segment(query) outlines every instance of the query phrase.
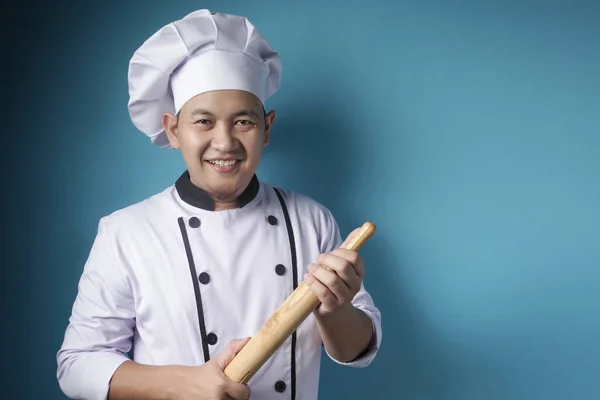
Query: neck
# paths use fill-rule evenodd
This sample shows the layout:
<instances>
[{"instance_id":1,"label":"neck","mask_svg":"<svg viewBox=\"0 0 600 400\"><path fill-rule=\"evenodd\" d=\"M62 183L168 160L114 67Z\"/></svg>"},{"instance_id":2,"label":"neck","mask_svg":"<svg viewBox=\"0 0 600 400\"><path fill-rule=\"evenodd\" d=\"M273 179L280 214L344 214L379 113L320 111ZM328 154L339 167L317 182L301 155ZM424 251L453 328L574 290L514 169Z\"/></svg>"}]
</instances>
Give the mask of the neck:
<instances>
[{"instance_id":1,"label":"neck","mask_svg":"<svg viewBox=\"0 0 600 400\"><path fill-rule=\"evenodd\" d=\"M227 202L222 202L215 200L214 203L214 211L228 210L238 208L239 206L239 201Z\"/></svg>"}]
</instances>

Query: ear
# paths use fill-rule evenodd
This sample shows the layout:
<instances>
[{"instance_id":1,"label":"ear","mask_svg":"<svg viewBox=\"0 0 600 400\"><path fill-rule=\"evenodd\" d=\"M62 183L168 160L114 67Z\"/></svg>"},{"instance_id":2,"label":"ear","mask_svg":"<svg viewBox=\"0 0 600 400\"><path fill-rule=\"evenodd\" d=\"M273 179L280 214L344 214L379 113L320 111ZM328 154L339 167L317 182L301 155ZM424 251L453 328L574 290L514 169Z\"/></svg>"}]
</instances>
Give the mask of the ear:
<instances>
[{"instance_id":1,"label":"ear","mask_svg":"<svg viewBox=\"0 0 600 400\"><path fill-rule=\"evenodd\" d=\"M173 149L179 148L178 133L177 129L178 123L178 117L170 113L165 113L162 118L162 125L165 130L171 146Z\"/></svg>"},{"instance_id":2,"label":"ear","mask_svg":"<svg viewBox=\"0 0 600 400\"><path fill-rule=\"evenodd\" d=\"M272 109L265 117L265 133L264 138L263 145L266 146L270 143L270 134L271 128L276 116L276 111Z\"/></svg>"}]
</instances>

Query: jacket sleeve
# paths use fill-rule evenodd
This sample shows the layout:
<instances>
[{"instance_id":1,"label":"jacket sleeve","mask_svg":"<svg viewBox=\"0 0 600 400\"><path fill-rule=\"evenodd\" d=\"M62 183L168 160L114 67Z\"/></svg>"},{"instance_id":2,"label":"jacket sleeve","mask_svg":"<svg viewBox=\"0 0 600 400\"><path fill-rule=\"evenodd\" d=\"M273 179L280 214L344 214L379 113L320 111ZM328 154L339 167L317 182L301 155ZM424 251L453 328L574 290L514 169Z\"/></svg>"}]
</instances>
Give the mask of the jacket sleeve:
<instances>
[{"instance_id":1,"label":"jacket sleeve","mask_svg":"<svg viewBox=\"0 0 600 400\"><path fill-rule=\"evenodd\" d=\"M71 399L102 400L107 399L110 381L117 368L129 358L125 355L130 349L134 326L135 316L132 291L126 268L125 262L119 258L120 251L105 219L101 219L98 231L78 285L78 292L74 302L62 345L57 354L57 376L60 388Z\"/></svg>"},{"instance_id":2,"label":"jacket sleeve","mask_svg":"<svg viewBox=\"0 0 600 400\"><path fill-rule=\"evenodd\" d=\"M372 363L378 353L382 339L382 335L381 312L376 306L369 292L367 291L363 282L359 291L352 300L352 304L358 309L362 310L371 319L373 331L373 336L371 342L357 358L349 362L342 362L334 358L325 350L326 353L331 360L338 364L359 368L366 367ZM324 228L322 232L322 253L330 252L337 248L341 247L344 241L340 233L338 225L330 211L326 209ZM368 269L368 265L365 265L365 269Z\"/></svg>"}]
</instances>

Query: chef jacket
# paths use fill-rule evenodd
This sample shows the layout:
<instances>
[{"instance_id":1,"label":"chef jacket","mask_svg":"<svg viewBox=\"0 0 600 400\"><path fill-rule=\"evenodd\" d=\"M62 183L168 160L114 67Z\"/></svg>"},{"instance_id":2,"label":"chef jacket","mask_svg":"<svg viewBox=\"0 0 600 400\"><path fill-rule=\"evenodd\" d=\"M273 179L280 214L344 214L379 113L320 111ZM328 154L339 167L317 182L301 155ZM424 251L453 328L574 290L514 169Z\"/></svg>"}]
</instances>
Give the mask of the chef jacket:
<instances>
[{"instance_id":1,"label":"chef jacket","mask_svg":"<svg viewBox=\"0 0 600 400\"><path fill-rule=\"evenodd\" d=\"M187 170L173 185L151 197L101 218L96 236L79 282L77 294L62 345L57 355L57 377L63 393L72 398L98 400L107 398L111 377L120 364L129 359L141 364L199 366L224 350L231 339L253 336L296 287L311 263L316 262L317 256L341 247L342 241L336 221L328 209L306 196L266 184L255 176L241 197L239 208L215 211L208 195L190 182ZM249 381L253 399L317 400L320 363L323 345L312 313ZM374 332L373 341L358 358L350 362L332 361L345 366L364 367L370 364L378 352L382 337L380 313L364 286L351 302L372 319Z\"/></svg>"}]
</instances>

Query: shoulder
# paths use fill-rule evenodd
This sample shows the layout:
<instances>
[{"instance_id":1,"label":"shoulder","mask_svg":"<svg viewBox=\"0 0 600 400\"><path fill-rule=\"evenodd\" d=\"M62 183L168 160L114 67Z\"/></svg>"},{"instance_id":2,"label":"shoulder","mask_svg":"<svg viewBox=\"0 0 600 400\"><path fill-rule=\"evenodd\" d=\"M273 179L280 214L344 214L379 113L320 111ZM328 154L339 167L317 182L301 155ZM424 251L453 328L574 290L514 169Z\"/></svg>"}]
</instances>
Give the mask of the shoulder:
<instances>
[{"instance_id":1,"label":"shoulder","mask_svg":"<svg viewBox=\"0 0 600 400\"><path fill-rule=\"evenodd\" d=\"M157 219L162 217L172 209L172 199L174 187L170 186L162 191L140 201L114 211L101 217L99 221L99 229L104 230L107 234L118 235L128 233L137 233L143 231Z\"/></svg>"},{"instance_id":2,"label":"shoulder","mask_svg":"<svg viewBox=\"0 0 600 400\"><path fill-rule=\"evenodd\" d=\"M280 187L262 183L265 185L265 189L271 190L275 193L279 200L283 202L286 207L292 212L296 212L301 216L307 218L311 216L318 219L334 219L333 215L330 209L326 206L312 197L296 191L281 187Z\"/></svg>"},{"instance_id":3,"label":"shoulder","mask_svg":"<svg viewBox=\"0 0 600 400\"><path fill-rule=\"evenodd\" d=\"M288 211L290 215L295 217L297 223L305 229L310 228L316 232L319 241L328 242L335 242L339 241L339 227L333 213L327 206L308 195L289 189L262 183L267 191L272 191L279 200Z\"/></svg>"}]
</instances>

